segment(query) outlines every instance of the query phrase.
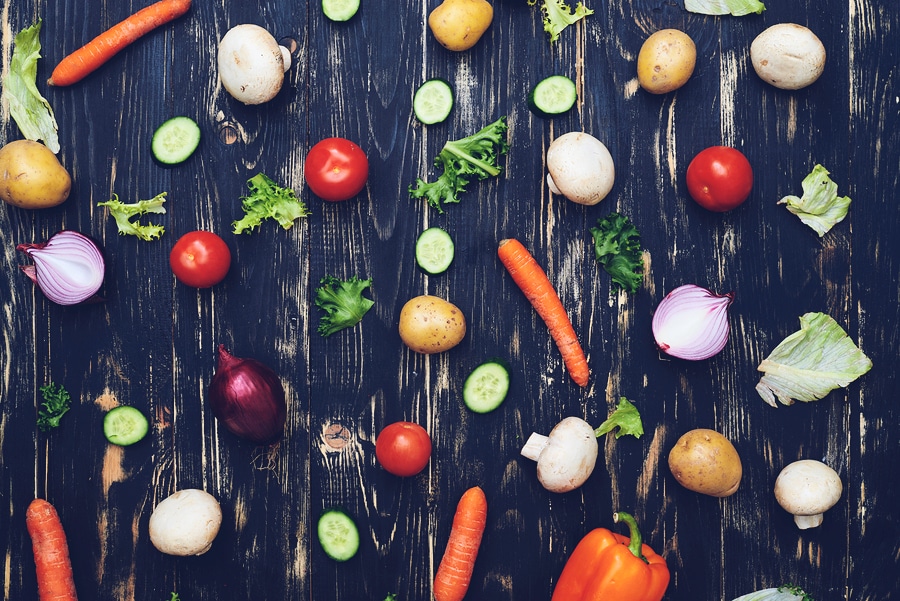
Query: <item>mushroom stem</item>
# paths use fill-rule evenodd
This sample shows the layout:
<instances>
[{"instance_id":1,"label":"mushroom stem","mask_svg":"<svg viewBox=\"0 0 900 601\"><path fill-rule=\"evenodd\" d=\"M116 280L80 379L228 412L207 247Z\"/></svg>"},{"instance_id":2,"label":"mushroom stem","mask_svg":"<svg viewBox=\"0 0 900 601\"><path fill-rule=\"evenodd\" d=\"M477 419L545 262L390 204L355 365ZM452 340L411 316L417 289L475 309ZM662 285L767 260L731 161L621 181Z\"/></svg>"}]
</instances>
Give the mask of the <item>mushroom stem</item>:
<instances>
[{"instance_id":1,"label":"mushroom stem","mask_svg":"<svg viewBox=\"0 0 900 601\"><path fill-rule=\"evenodd\" d=\"M822 512L817 514L809 515L794 515L794 521L799 529L805 529L817 527L823 523L823 516Z\"/></svg>"},{"instance_id":2,"label":"mushroom stem","mask_svg":"<svg viewBox=\"0 0 900 601\"><path fill-rule=\"evenodd\" d=\"M533 461L537 461L543 451L549 444L549 437L534 432L530 436L521 450L521 455Z\"/></svg>"}]
</instances>

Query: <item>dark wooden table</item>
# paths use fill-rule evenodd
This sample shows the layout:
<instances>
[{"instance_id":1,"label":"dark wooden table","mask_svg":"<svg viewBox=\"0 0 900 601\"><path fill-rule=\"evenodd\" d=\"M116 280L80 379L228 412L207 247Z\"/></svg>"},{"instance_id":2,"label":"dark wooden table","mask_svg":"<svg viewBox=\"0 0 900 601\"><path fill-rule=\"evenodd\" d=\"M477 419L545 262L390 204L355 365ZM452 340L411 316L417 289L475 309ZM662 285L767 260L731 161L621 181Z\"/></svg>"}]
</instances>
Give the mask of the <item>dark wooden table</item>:
<instances>
[{"instance_id":1,"label":"dark wooden table","mask_svg":"<svg viewBox=\"0 0 900 601\"><path fill-rule=\"evenodd\" d=\"M36 211L0 207L3 275L0 281L0 530L2 599L37 599L34 566L23 514L35 495L56 505L68 536L81 599L163 601L175 590L183 600L268 599L427 600L458 498L468 486L482 485L489 502L488 523L468 599L547 599L572 548L594 526L611 527L614 509L635 514L650 545L665 556L672 574L668 601L718 600L791 581L821 601L898 599L898 349L900 226L896 199L900 161L900 5L891 0L770 1L764 15L735 18L686 13L680 1L588 2L595 13L551 44L541 29L538 9L517 0L497 1L493 25L474 49L456 54L439 47L424 22L435 2L370 2L346 25L326 21L317 2L195 2L188 15L139 41L77 86L50 89L42 82L64 55L146 3L7 2L2 13L5 65L17 30L43 19L38 80L58 118L62 161L75 179L71 198L58 208ZM872 372L817 402L773 409L755 393L756 366L812 310L834 316L873 361ZM256 448L217 426L206 399L218 344L268 364L283 377L289 401L287 428L274 464L263 463ZM584 488L562 495L545 492L519 449L532 430L545 432L567 414L600 424L621 395L641 409L645 436L602 439L599 466ZM665 293L686 282L735 293L729 345L707 362L668 360L655 350L649 322ZM17 268L29 261L14 245L43 240L64 227L97 238L109 259L102 304L66 307L51 304ZM252 22L297 45L286 85L275 101L256 107L241 106L220 87L214 65L216 44L229 27ZM439 214L406 194L415 177L436 178L432 162L445 140L463 137L506 114L511 148L501 177L472 185L460 203ZM532 251L557 286L589 357L591 381L585 390L570 382L545 328L495 257L498 240L516 236ZM548 193L543 155L553 138L573 130L587 131L607 144L617 164L614 192L598 206L584 207ZM767 25L794 21L811 27L829 50L824 76L808 89L786 93L761 82L749 64L748 45ZM179 488L203 488L221 500L225 522L210 552L198 557L169 557L153 549L146 530L153 506ZM676 484L665 461L683 431L714 428L732 439L744 462L740 491L725 500L695 494ZM726 215L707 212L688 199L683 172L694 153L716 143L736 146L750 158L757 176L750 201ZM817 530L799 531L773 498L773 480L784 465L800 458L821 459L840 472L845 493ZM367 152L372 170L364 194L346 203L326 203L309 193L302 175L310 145L330 135L353 139ZM406 350L396 333L399 309L407 299L427 291L457 303L470 323L465 341L445 355L421 356ZM593 259L589 228L614 209L628 216L641 231L648 272L636 296L610 295L610 281ZM691 81L677 93L651 97L636 84L635 61L642 39L664 26L688 31L698 46L698 64ZM230 233L249 179L259 171L296 190L313 213L287 232L268 222L250 236ZM231 248L234 263L223 284L199 291L174 282L167 257L176 238L196 228L219 232ZM848 218L821 239L776 201L798 188L815 163L822 163L853 202ZM326 338L318 336L314 289L324 274L372 278L373 309L357 327ZM434 455L423 474L401 480L376 463L373 441L383 426L398 419L420 422L433 437ZM461 383L475 364L494 355L508 360L514 377L510 398L493 414L473 415L461 405ZM120 236L99 201L149 198L168 191L164 236L154 243ZM184 165L166 169L153 162L148 143L157 124L176 114L195 117L204 133L199 151ZM359 556L340 564L325 558L312 528L323 508L341 505L355 517L363 535ZM582 91L576 111L551 121L534 118L524 100L534 82L555 72L573 77ZM411 112L411 93L429 76L452 82L459 101L448 123L423 128ZM449 274L428 278L414 266L413 241L431 224L450 230L459 252ZM151 416L151 436L126 449L106 444L100 427L104 411L115 403L135 405ZM76 401L59 428L45 435L34 427L40 387L51 380L66 386ZM21 137L4 106L2 141Z\"/></svg>"}]
</instances>

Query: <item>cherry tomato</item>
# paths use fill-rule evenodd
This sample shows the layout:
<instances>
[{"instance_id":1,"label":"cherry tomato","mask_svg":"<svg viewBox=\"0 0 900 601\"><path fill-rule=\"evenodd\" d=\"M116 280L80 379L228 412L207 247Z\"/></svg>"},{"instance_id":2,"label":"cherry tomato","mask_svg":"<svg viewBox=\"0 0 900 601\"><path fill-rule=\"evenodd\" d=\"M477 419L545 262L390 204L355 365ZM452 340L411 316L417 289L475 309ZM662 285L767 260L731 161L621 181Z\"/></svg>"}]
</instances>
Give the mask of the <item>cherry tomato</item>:
<instances>
[{"instance_id":1,"label":"cherry tomato","mask_svg":"<svg viewBox=\"0 0 900 601\"><path fill-rule=\"evenodd\" d=\"M188 286L199 288L208 288L222 281L228 272L231 261L231 254L229 248L222 238L211 232L199 230L186 233L177 241L171 251L169 259L171 268L177 280Z\"/></svg>"},{"instance_id":2,"label":"cherry tomato","mask_svg":"<svg viewBox=\"0 0 900 601\"><path fill-rule=\"evenodd\" d=\"M431 440L425 429L415 423L402 421L393 423L385 427L377 437L375 447L376 457L384 469L393 475L406 477L415 475L422 471L429 461L432 449Z\"/></svg>"},{"instance_id":3,"label":"cherry tomato","mask_svg":"<svg viewBox=\"0 0 900 601\"><path fill-rule=\"evenodd\" d=\"M313 193L325 200L334 202L347 200L357 195L365 186L367 180L369 168L367 157L361 148L351 141L341 138L326 138L312 147L307 155L304 167L304 174L306 181Z\"/></svg>"},{"instance_id":4,"label":"cherry tomato","mask_svg":"<svg viewBox=\"0 0 900 601\"><path fill-rule=\"evenodd\" d=\"M686 179L688 190L692 198L699 204L710 211L723 212L736 208L748 198L753 184L753 174L751 165L745 155L733 148L724 146L715 146L706 149L697 154L687 168Z\"/></svg>"}]
</instances>

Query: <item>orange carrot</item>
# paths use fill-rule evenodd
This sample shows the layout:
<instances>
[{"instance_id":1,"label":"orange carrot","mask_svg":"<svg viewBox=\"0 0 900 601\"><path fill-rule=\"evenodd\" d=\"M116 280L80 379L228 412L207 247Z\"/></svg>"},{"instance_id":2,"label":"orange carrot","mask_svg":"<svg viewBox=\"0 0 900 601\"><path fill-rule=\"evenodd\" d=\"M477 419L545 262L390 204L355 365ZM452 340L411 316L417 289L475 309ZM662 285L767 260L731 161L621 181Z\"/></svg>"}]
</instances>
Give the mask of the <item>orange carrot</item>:
<instances>
[{"instance_id":1,"label":"orange carrot","mask_svg":"<svg viewBox=\"0 0 900 601\"><path fill-rule=\"evenodd\" d=\"M36 570L39 597L40 601L76 601L77 599L66 537L58 515L54 507L44 499L36 499L30 503L26 513L26 527L31 537Z\"/></svg>"},{"instance_id":2,"label":"orange carrot","mask_svg":"<svg viewBox=\"0 0 900 601\"><path fill-rule=\"evenodd\" d=\"M468 590L476 558L486 523L487 503L483 490L477 486L467 490L460 499L453 521L446 549L436 574L433 589L433 596L436 601L461 601Z\"/></svg>"},{"instance_id":3,"label":"orange carrot","mask_svg":"<svg viewBox=\"0 0 900 601\"><path fill-rule=\"evenodd\" d=\"M191 5L191 0L162 0L140 10L96 37L88 43L63 59L54 70L48 80L48 85L59 86L71 85L81 80L104 64L120 51L150 31L179 17L188 11Z\"/></svg>"},{"instance_id":4,"label":"orange carrot","mask_svg":"<svg viewBox=\"0 0 900 601\"><path fill-rule=\"evenodd\" d=\"M515 239L505 239L500 242L498 250L499 258L521 290L548 327L551 336L558 346L569 374L573 381L583 387L588 384L589 369L585 355L576 335L571 322L556 291L543 270L523 245Z\"/></svg>"}]
</instances>

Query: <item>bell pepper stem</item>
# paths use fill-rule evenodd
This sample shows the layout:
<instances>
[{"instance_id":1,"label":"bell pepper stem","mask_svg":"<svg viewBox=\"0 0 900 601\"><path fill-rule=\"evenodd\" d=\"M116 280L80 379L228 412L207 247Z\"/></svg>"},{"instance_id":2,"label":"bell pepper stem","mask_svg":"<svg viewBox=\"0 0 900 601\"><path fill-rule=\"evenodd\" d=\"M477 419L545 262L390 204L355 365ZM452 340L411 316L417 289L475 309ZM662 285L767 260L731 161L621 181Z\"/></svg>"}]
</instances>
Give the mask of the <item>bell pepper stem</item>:
<instances>
[{"instance_id":1,"label":"bell pepper stem","mask_svg":"<svg viewBox=\"0 0 900 601\"><path fill-rule=\"evenodd\" d=\"M642 536L639 530L636 520L630 514L623 512L614 512L613 519L615 523L623 522L629 527L630 537L628 548L633 555L641 559L646 560L642 553Z\"/></svg>"}]
</instances>

